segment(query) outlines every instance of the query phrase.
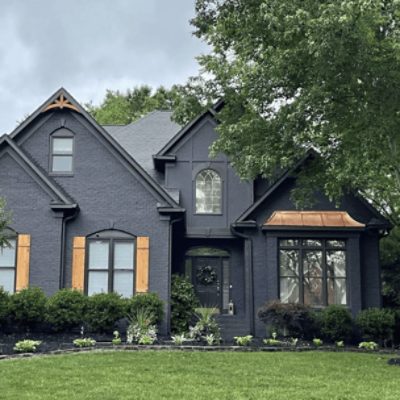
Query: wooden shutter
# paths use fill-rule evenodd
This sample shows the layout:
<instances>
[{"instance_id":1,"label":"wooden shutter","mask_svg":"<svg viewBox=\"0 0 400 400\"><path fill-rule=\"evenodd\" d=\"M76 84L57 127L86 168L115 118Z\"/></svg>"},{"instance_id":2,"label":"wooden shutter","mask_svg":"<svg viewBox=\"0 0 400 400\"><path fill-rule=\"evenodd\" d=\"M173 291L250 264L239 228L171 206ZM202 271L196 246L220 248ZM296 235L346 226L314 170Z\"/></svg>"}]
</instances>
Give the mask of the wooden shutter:
<instances>
[{"instance_id":1,"label":"wooden shutter","mask_svg":"<svg viewBox=\"0 0 400 400\"><path fill-rule=\"evenodd\" d=\"M149 237L137 237L136 248L136 293L144 293L148 292L149 288Z\"/></svg>"},{"instance_id":2,"label":"wooden shutter","mask_svg":"<svg viewBox=\"0 0 400 400\"><path fill-rule=\"evenodd\" d=\"M17 242L17 254L16 277L16 291L19 291L28 287L29 285L29 279L30 257L30 246L31 238L29 234L19 234Z\"/></svg>"},{"instance_id":3,"label":"wooden shutter","mask_svg":"<svg viewBox=\"0 0 400 400\"><path fill-rule=\"evenodd\" d=\"M85 263L85 254L86 238L78 236L73 238L73 244L72 267L72 288L84 292Z\"/></svg>"}]
</instances>

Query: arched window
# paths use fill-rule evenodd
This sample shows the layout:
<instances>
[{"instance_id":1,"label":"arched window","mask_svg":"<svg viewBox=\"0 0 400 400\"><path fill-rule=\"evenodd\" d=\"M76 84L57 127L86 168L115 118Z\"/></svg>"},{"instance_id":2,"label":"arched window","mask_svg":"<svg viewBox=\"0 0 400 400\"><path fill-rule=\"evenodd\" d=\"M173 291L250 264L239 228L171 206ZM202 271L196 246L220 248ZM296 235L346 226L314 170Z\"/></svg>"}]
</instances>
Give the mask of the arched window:
<instances>
[{"instance_id":1,"label":"arched window","mask_svg":"<svg viewBox=\"0 0 400 400\"><path fill-rule=\"evenodd\" d=\"M50 147L50 171L55 174L72 174L73 170L73 163L74 141L74 136L72 132L64 128L55 131L51 136Z\"/></svg>"},{"instance_id":2,"label":"arched window","mask_svg":"<svg viewBox=\"0 0 400 400\"><path fill-rule=\"evenodd\" d=\"M211 169L205 169L197 173L195 189L195 209L197 214L217 214L221 213L222 205L222 184L220 175L215 171Z\"/></svg>"},{"instance_id":3,"label":"arched window","mask_svg":"<svg viewBox=\"0 0 400 400\"><path fill-rule=\"evenodd\" d=\"M11 229L7 228L4 233L4 235L7 239L7 243L0 247L0 286L6 291L10 293L14 293L15 289L16 269L16 258L17 236L16 232Z\"/></svg>"},{"instance_id":4,"label":"arched window","mask_svg":"<svg viewBox=\"0 0 400 400\"><path fill-rule=\"evenodd\" d=\"M120 294L125 297L131 297L134 292L135 246L135 237L127 233L116 230L106 230L87 236L87 249L88 253L87 262L87 285L86 290L88 295L99 293L115 292Z\"/></svg>"}]
</instances>

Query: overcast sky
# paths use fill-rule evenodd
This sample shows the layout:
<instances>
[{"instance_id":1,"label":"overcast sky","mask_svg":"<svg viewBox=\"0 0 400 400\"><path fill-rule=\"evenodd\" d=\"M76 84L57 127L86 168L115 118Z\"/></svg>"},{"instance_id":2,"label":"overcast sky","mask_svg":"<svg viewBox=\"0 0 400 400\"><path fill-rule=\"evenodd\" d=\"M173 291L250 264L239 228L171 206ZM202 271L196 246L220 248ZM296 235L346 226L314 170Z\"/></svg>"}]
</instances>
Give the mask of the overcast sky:
<instances>
[{"instance_id":1,"label":"overcast sky","mask_svg":"<svg viewBox=\"0 0 400 400\"><path fill-rule=\"evenodd\" d=\"M184 83L188 77L197 73L198 67L195 57L206 50L205 45L191 34L193 29L188 22L194 15L194 0L28 0L20 1L0 0L0 134L11 131L25 115L31 113L57 89L63 85L81 103L92 101L97 104L104 96L106 89L125 89L142 84L147 84L155 87L161 85L169 86L175 83Z\"/></svg>"}]
</instances>

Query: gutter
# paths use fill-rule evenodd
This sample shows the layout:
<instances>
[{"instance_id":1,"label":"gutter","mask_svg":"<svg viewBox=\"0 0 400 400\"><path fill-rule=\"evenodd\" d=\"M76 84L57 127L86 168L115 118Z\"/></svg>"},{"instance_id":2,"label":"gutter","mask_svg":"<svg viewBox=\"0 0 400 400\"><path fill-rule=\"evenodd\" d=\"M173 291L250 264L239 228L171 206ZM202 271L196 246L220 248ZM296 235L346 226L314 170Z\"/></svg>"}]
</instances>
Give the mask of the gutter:
<instances>
[{"instance_id":1,"label":"gutter","mask_svg":"<svg viewBox=\"0 0 400 400\"><path fill-rule=\"evenodd\" d=\"M66 242L66 224L77 216L79 212L79 206L77 205L75 206L73 214L70 215L66 217L63 217L61 231L61 237L60 260L60 268L59 285L59 289L63 289L64 287L65 264Z\"/></svg>"}]
</instances>

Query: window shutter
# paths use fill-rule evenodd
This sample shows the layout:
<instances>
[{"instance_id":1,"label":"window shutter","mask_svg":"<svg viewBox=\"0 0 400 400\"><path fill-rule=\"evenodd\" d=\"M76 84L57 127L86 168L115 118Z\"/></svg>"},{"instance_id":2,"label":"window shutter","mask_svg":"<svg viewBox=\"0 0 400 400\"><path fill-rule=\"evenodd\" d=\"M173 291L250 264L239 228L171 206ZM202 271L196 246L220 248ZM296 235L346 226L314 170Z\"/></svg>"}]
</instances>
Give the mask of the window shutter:
<instances>
[{"instance_id":1,"label":"window shutter","mask_svg":"<svg viewBox=\"0 0 400 400\"><path fill-rule=\"evenodd\" d=\"M78 290L84 292L85 263L85 248L86 238L78 236L73 238L73 244L72 267L72 289Z\"/></svg>"},{"instance_id":2,"label":"window shutter","mask_svg":"<svg viewBox=\"0 0 400 400\"><path fill-rule=\"evenodd\" d=\"M149 286L149 237L137 237L136 256L136 293L144 293L148 292Z\"/></svg>"},{"instance_id":3,"label":"window shutter","mask_svg":"<svg viewBox=\"0 0 400 400\"><path fill-rule=\"evenodd\" d=\"M28 287L29 285L29 278L30 256L30 244L31 238L29 234L18 234L17 254L16 277L16 291L19 291Z\"/></svg>"}]
</instances>

